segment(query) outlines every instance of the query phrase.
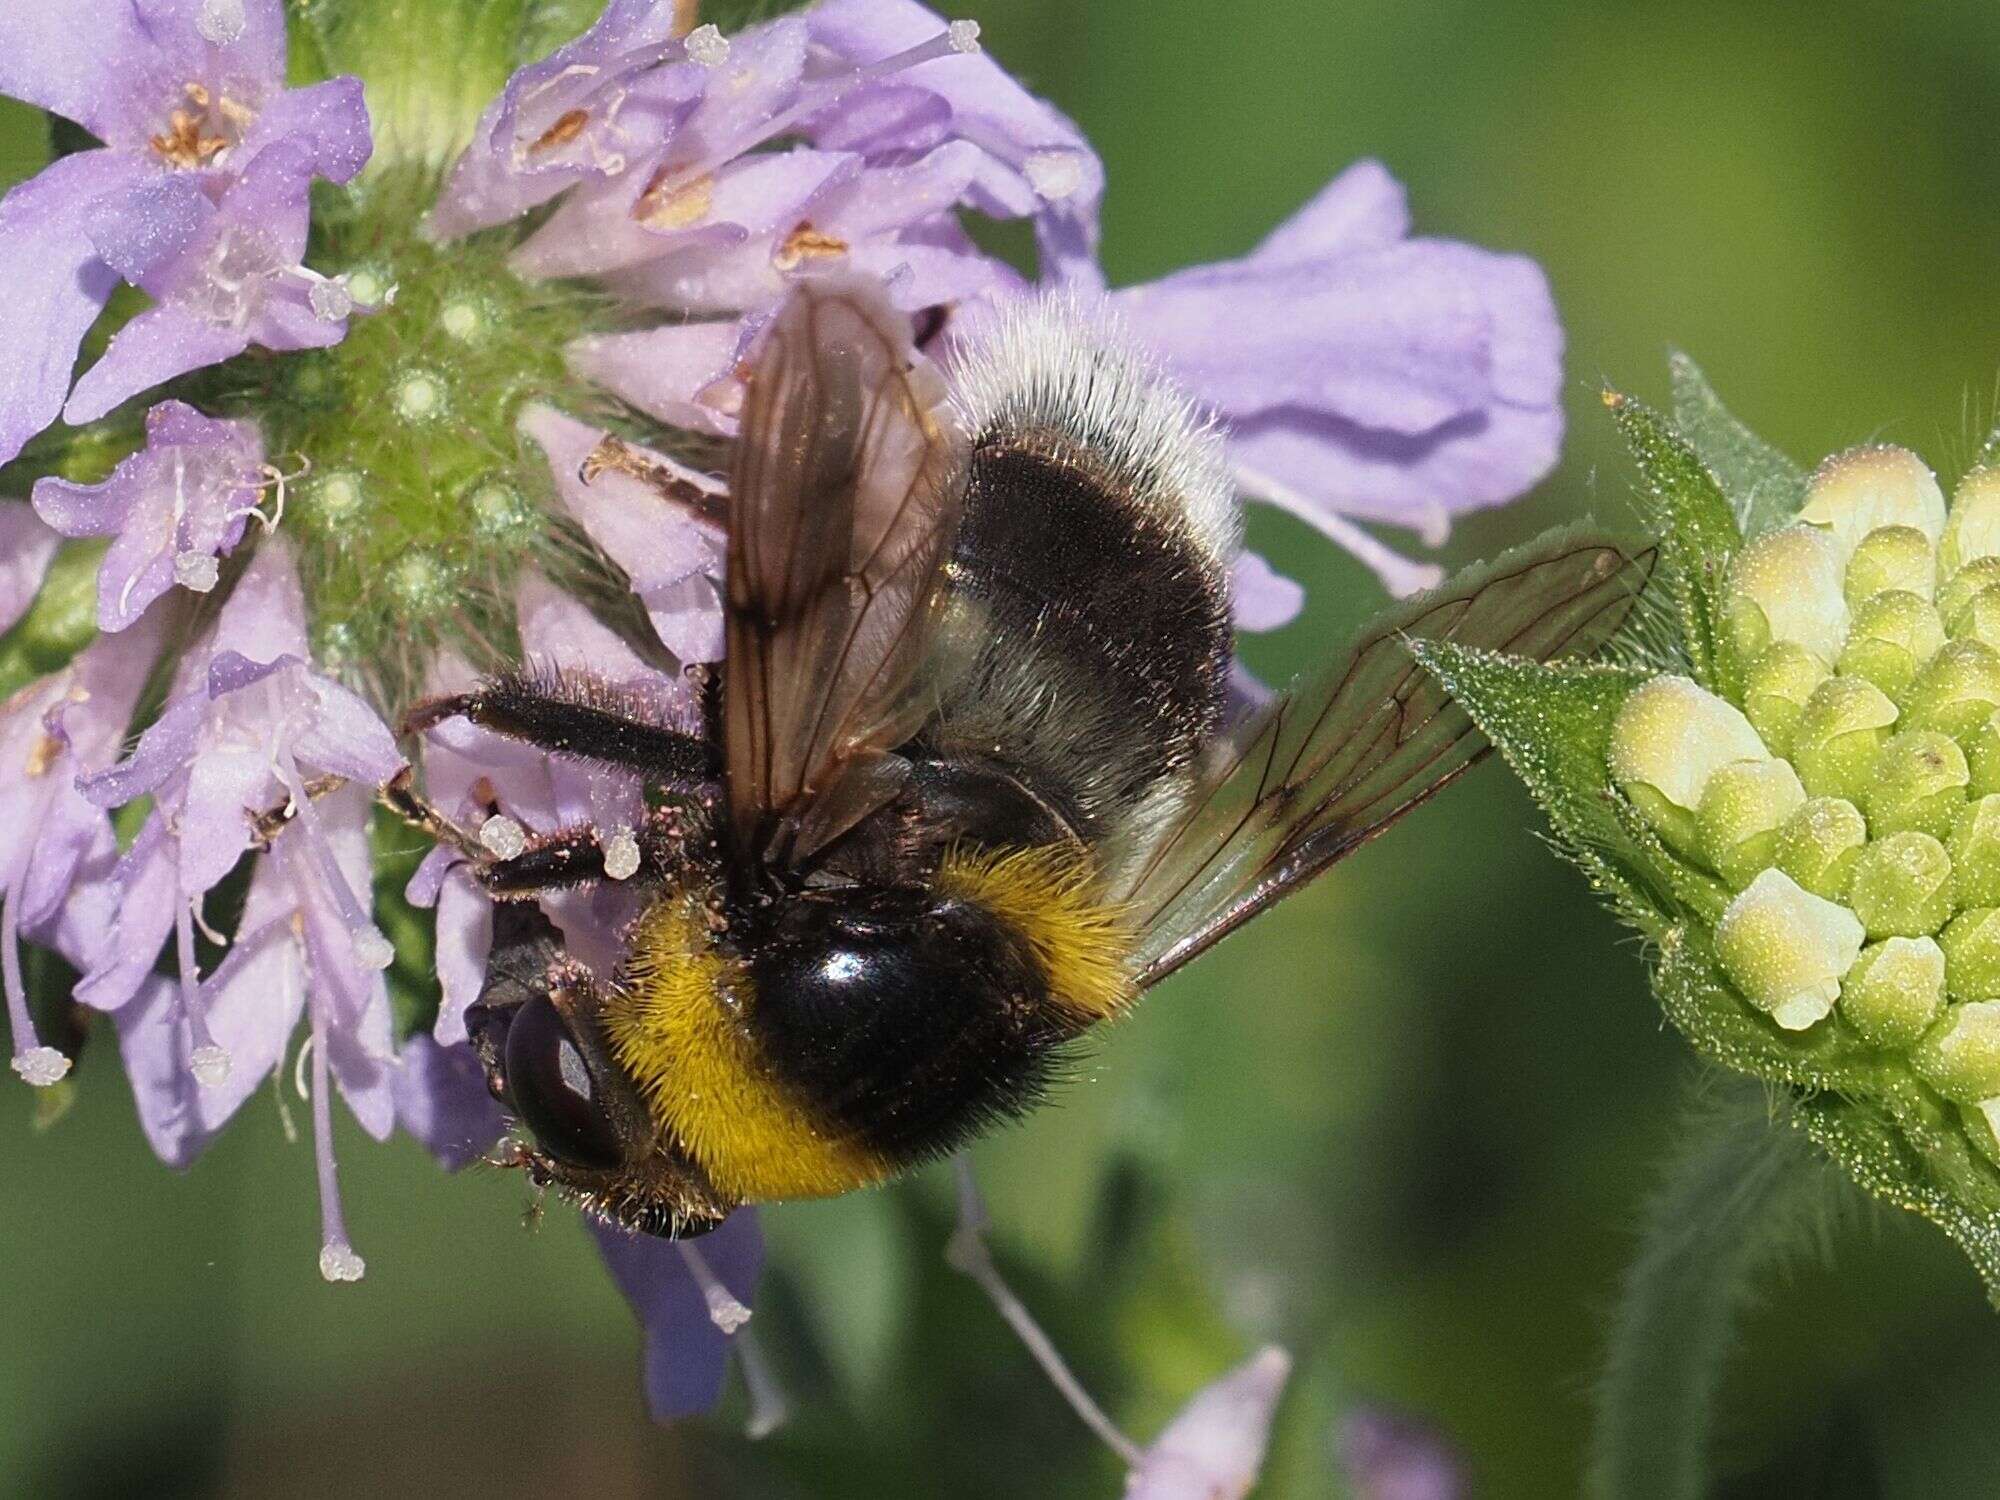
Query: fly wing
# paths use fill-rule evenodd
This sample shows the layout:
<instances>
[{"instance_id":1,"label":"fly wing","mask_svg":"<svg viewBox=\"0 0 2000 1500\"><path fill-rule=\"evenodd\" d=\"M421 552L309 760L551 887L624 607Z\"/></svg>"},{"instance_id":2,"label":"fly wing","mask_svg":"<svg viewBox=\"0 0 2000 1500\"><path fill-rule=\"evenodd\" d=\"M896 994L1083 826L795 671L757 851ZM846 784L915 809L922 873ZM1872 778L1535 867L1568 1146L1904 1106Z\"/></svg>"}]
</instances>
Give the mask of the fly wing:
<instances>
[{"instance_id":1,"label":"fly wing","mask_svg":"<svg viewBox=\"0 0 2000 1500\"><path fill-rule=\"evenodd\" d=\"M732 841L740 855L769 864L799 861L895 790L882 762L922 719L909 689L935 614L943 563L949 555L963 499L964 443L949 415L942 377L913 350L907 321L874 286L859 279L823 278L801 285L779 309L753 362L730 482L723 710L728 810Z\"/></svg>"},{"instance_id":2,"label":"fly wing","mask_svg":"<svg viewBox=\"0 0 2000 1500\"><path fill-rule=\"evenodd\" d=\"M1187 812L1120 890L1138 934L1139 987L1154 984L1412 810L1480 757L1487 747L1468 716L1417 663L1403 642L1412 636L1439 639L1541 660L1587 655L1606 643L1631 612L1651 572L1655 553L1592 530L1575 528L1549 533L1491 563L1465 571L1371 624L1339 661L1275 698L1211 755Z\"/></svg>"}]
</instances>

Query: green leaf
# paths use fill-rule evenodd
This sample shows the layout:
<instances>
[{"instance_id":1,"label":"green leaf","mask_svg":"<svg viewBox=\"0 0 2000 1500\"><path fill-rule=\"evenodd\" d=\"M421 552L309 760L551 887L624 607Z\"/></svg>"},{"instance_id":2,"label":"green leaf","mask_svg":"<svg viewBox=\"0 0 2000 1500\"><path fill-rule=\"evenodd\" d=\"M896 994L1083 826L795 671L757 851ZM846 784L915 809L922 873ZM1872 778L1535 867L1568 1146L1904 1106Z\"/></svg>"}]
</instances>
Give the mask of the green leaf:
<instances>
[{"instance_id":1,"label":"green leaf","mask_svg":"<svg viewBox=\"0 0 2000 1500\"><path fill-rule=\"evenodd\" d=\"M1605 758L1612 724L1627 695L1646 680L1647 674L1634 669L1573 663L1548 665L1437 640L1411 638L1407 647L1469 714L1548 815L1565 850L1584 871L1594 888L1612 898L1625 918L1650 929L1661 924L1661 904L1653 881L1642 875L1632 847L1614 811Z\"/></svg>"},{"instance_id":2,"label":"green leaf","mask_svg":"<svg viewBox=\"0 0 2000 1500\"><path fill-rule=\"evenodd\" d=\"M2000 1310L2000 1174L1971 1141L1957 1111L1916 1080L1904 1059L1866 1047L1836 1018L1799 1032L1785 1032L1738 996L1716 966L1706 936L1692 928L1676 928L1663 939L1654 985L1669 1018L1705 1057L1726 1067L1806 1091L1798 1109L1801 1126L1869 1193L1932 1220L1961 1246L1985 1282L1990 1300Z\"/></svg>"},{"instance_id":3,"label":"green leaf","mask_svg":"<svg viewBox=\"0 0 2000 1500\"><path fill-rule=\"evenodd\" d=\"M1675 424L1718 480L1730 499L1745 535L1755 535L1791 520L1803 503L1808 478L1804 470L1741 423L1723 404L1696 363L1683 352L1669 354Z\"/></svg>"},{"instance_id":4,"label":"green leaf","mask_svg":"<svg viewBox=\"0 0 2000 1500\"><path fill-rule=\"evenodd\" d=\"M38 108L12 100L0 99L0 192L4 192L38 172L52 158L52 142L49 116Z\"/></svg>"},{"instance_id":5,"label":"green leaf","mask_svg":"<svg viewBox=\"0 0 2000 1500\"><path fill-rule=\"evenodd\" d=\"M1630 397L1607 389L1602 396L1641 471L1646 507L1662 538L1665 582L1674 604L1696 679L1734 701L1740 697L1740 669L1728 647L1722 621L1721 592L1729 561L1743 541L1742 532L1720 485L1691 446L1662 415Z\"/></svg>"}]
</instances>

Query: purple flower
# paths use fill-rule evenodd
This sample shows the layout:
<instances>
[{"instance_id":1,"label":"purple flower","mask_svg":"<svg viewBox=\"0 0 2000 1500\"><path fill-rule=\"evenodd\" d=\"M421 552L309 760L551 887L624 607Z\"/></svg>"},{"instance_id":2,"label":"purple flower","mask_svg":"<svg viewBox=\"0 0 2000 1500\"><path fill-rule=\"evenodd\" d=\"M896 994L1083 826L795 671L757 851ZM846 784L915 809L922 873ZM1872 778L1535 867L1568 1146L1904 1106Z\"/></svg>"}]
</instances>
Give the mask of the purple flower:
<instances>
[{"instance_id":1,"label":"purple flower","mask_svg":"<svg viewBox=\"0 0 2000 1500\"><path fill-rule=\"evenodd\" d=\"M1361 1407L1346 1414L1339 1423L1337 1445L1355 1500L1458 1500L1470 1491L1460 1461L1432 1429L1381 1407Z\"/></svg>"},{"instance_id":2,"label":"purple flower","mask_svg":"<svg viewBox=\"0 0 2000 1500\"><path fill-rule=\"evenodd\" d=\"M59 546L60 538L24 503L0 503L0 633L17 623L31 606Z\"/></svg>"},{"instance_id":3,"label":"purple flower","mask_svg":"<svg viewBox=\"0 0 2000 1500\"><path fill-rule=\"evenodd\" d=\"M429 1150L447 1170L455 1171L482 1157L505 1133L506 1121L502 1110L487 1088L484 1072L475 1052L467 1045L442 1046L428 1036L416 1035L403 1042L392 1084L397 1122Z\"/></svg>"},{"instance_id":4,"label":"purple flower","mask_svg":"<svg viewBox=\"0 0 2000 1500\"><path fill-rule=\"evenodd\" d=\"M622 0L571 46L516 75L456 167L431 223L446 238L513 218L529 207L563 195L553 215L517 252L515 267L528 277L597 276L628 301L678 316L656 329L583 338L570 351L577 371L663 419L715 433L734 430L732 367L791 279L835 265L879 274L898 304L914 311L1018 288L1018 277L973 245L953 216L962 207L996 217L1032 217L1050 274L1097 285L1094 257L1103 169L1075 126L977 52L976 25L945 20L912 0L831 0L726 40L708 26L677 42L664 35L669 6ZM781 137L805 142L789 150L765 149Z\"/></svg>"},{"instance_id":5,"label":"purple flower","mask_svg":"<svg viewBox=\"0 0 2000 1500\"><path fill-rule=\"evenodd\" d=\"M738 1210L713 1232L694 1241L666 1241L595 1222L591 1224L606 1264L636 1313L643 1331L643 1374L649 1409L657 1421L707 1411L719 1397L732 1337L749 1317L763 1256L762 1238L754 1210Z\"/></svg>"},{"instance_id":6,"label":"purple flower","mask_svg":"<svg viewBox=\"0 0 2000 1500\"><path fill-rule=\"evenodd\" d=\"M33 505L43 520L66 537L115 536L98 576L98 624L106 632L126 629L176 583L200 594L213 590L218 578L217 558L228 554L241 539L250 516L259 514L264 451L256 428L245 422L210 420L183 403L170 400L147 412L147 447L121 462L103 484L79 485L53 476L36 482Z\"/></svg>"},{"instance_id":7,"label":"purple flower","mask_svg":"<svg viewBox=\"0 0 2000 1500\"><path fill-rule=\"evenodd\" d=\"M137 995L168 935L176 938L181 1018L188 1033L192 1069L203 1085L220 1088L237 1072L230 1040L208 1026L222 974L200 983L193 952L198 903L257 841L256 819L283 807L292 819L277 843L292 851L284 860L260 864L257 879L284 887L268 901L315 902L316 921L333 912L353 960L372 972L386 966L393 954L364 905L369 886L366 839L357 846L358 868L336 850L337 827L315 795L342 780L358 784L362 797L403 765L388 729L362 699L307 666L300 587L284 543L270 539L232 592L207 643L186 660L168 702L127 761L80 781L85 797L107 809L150 794L154 807L112 878L119 898L111 940L78 987L78 998L102 1009L117 1010ZM241 942L223 967L243 963ZM261 1034L251 1040L258 1061L264 1050Z\"/></svg>"},{"instance_id":8,"label":"purple flower","mask_svg":"<svg viewBox=\"0 0 2000 1500\"><path fill-rule=\"evenodd\" d=\"M1534 262L1453 242L1411 238L1403 190L1379 163L1363 160L1348 169L1243 260L1185 271L1111 296L1110 306L1197 398L1222 418L1242 490L1305 519L1375 568L1394 592L1405 593L1437 581L1439 569L1402 559L1353 523L1358 520L1413 527L1428 546L1443 542L1452 515L1509 501L1540 478L1555 461L1561 437L1560 362L1563 340L1545 278Z\"/></svg>"},{"instance_id":9,"label":"purple flower","mask_svg":"<svg viewBox=\"0 0 2000 1500\"><path fill-rule=\"evenodd\" d=\"M1272 1417L1291 1371L1291 1359L1283 1349L1271 1346L1200 1391L1148 1447L1128 1477L1125 1500L1214 1500L1218 1497L1248 1495L1262 1466Z\"/></svg>"},{"instance_id":10,"label":"purple flower","mask_svg":"<svg viewBox=\"0 0 2000 1500\"><path fill-rule=\"evenodd\" d=\"M314 278L298 270L311 178L351 179L370 153L368 122L358 80L343 78L302 90L284 90L285 36L281 0L69 0L63 5L15 4L0 15L0 92L74 120L106 144L62 158L0 200L0 279L10 287L0 323L0 462L9 459L62 411L79 342L120 279L138 282L161 302L129 328L68 414L85 421L158 380L227 357L255 342L294 349L307 329L271 295L271 280L287 272L306 290ZM339 337L336 322L312 337Z\"/></svg>"},{"instance_id":11,"label":"purple flower","mask_svg":"<svg viewBox=\"0 0 2000 1500\"><path fill-rule=\"evenodd\" d=\"M0 709L0 941L0 968L14 1041L13 1070L32 1084L51 1085L66 1073L70 1062L54 1049L40 1045L26 1006L18 949L22 936L49 943L80 967L94 959L109 927L117 846L107 814L77 792L77 775L99 769L115 758L160 642L158 619L118 637L101 637L62 670L22 689Z\"/></svg>"}]
</instances>

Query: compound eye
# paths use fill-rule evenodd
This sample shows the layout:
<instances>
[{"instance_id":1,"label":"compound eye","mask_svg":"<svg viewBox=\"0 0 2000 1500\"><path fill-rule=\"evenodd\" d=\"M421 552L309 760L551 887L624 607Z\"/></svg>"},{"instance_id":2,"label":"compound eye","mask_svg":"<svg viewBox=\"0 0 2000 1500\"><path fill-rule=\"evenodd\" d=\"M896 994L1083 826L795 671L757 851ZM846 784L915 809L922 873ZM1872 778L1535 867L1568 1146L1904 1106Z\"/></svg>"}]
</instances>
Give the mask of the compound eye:
<instances>
[{"instance_id":1,"label":"compound eye","mask_svg":"<svg viewBox=\"0 0 2000 1500\"><path fill-rule=\"evenodd\" d=\"M512 1018L505 1042L504 1061L507 1089L515 1108L544 1151L566 1165L589 1170L617 1167L623 1156L614 1127L597 1098L597 1087L582 1052L557 1009L547 997L538 995L521 1004Z\"/></svg>"}]
</instances>

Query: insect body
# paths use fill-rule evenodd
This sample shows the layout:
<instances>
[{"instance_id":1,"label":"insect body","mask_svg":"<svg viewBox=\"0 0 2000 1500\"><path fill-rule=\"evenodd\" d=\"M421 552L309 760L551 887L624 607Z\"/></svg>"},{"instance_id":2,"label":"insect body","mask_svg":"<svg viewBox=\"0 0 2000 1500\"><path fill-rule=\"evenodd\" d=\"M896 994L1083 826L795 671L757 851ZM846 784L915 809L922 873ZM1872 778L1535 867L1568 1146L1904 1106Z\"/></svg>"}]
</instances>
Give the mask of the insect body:
<instances>
[{"instance_id":1,"label":"insect body","mask_svg":"<svg viewBox=\"0 0 2000 1500\"><path fill-rule=\"evenodd\" d=\"M504 678L417 711L418 726L455 714L552 749L639 772L657 797L636 876L649 893L617 974L597 977L570 959L532 905L503 905L485 991L467 1019L495 1091L531 1133L522 1164L608 1218L660 1235L701 1233L741 1202L840 1194L946 1152L1036 1101L1068 1044L1277 898L1307 881L1469 765L1482 742L1400 644L1412 632L1544 658L1596 648L1628 612L1650 560L1592 532L1555 533L1404 608L1315 678L1238 721L1230 716L1230 571L1238 540L1235 501L1215 436L1147 364L1059 300L1024 303L963 359L948 389L878 292L845 280L806 283L784 304L755 359L729 489L725 660L706 735L670 731L593 681ZM478 876L502 898L605 878L604 853L583 829L543 837L512 859L479 858ZM404 788L405 808L444 829Z\"/></svg>"}]
</instances>

